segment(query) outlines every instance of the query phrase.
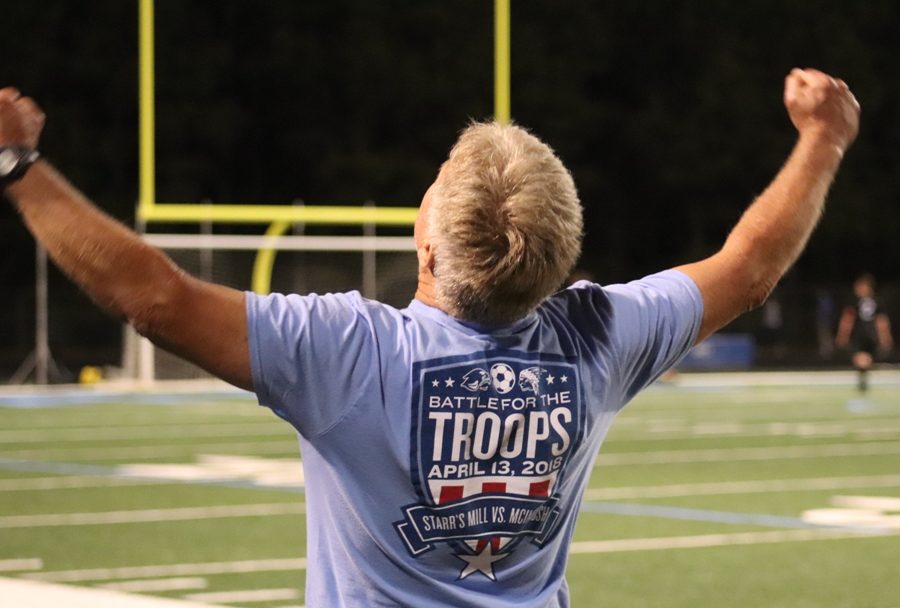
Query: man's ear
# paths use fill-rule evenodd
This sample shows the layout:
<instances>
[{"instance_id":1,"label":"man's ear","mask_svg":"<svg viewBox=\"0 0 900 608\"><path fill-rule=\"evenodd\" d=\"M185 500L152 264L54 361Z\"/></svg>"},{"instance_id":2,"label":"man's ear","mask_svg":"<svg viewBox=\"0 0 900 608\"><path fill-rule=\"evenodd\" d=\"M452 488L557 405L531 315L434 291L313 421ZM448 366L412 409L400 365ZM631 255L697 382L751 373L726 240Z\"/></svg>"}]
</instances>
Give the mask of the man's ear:
<instances>
[{"instance_id":1,"label":"man's ear","mask_svg":"<svg viewBox=\"0 0 900 608\"><path fill-rule=\"evenodd\" d=\"M434 267L434 253L430 242L426 241L423 246L417 249L417 254L419 271L426 271L433 275Z\"/></svg>"}]
</instances>

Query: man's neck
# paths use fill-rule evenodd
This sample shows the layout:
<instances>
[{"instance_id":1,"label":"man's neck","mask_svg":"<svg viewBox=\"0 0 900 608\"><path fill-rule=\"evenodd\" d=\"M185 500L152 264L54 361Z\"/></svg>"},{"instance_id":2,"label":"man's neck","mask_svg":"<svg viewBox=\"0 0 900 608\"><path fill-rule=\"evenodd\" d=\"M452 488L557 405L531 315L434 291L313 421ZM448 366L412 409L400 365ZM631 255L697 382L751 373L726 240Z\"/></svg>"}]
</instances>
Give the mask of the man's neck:
<instances>
[{"instance_id":1,"label":"man's neck","mask_svg":"<svg viewBox=\"0 0 900 608\"><path fill-rule=\"evenodd\" d=\"M434 277L428 273L420 273L417 287L414 298L425 304L434 308L447 312L438 302L434 282Z\"/></svg>"}]
</instances>

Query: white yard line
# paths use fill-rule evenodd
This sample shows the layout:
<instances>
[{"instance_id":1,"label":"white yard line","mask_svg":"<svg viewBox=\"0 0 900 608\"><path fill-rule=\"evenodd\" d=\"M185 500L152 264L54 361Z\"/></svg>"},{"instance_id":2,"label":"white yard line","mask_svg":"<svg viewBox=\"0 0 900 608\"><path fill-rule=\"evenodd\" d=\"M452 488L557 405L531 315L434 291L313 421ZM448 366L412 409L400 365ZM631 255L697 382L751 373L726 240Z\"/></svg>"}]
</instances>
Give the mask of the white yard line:
<instances>
[{"instance_id":1,"label":"white yard line","mask_svg":"<svg viewBox=\"0 0 900 608\"><path fill-rule=\"evenodd\" d=\"M62 526L103 525L196 520L202 519L251 517L305 514L305 505L301 503L283 503L209 506L181 508L136 510L100 512L47 514L31 515L12 515L0 517L0 528L20 528Z\"/></svg>"},{"instance_id":2,"label":"white yard line","mask_svg":"<svg viewBox=\"0 0 900 608\"><path fill-rule=\"evenodd\" d=\"M63 460L67 461L116 460L145 459L149 460L181 456L196 451L223 453L237 452L243 455L286 454L299 454L298 441L287 441L240 442L230 443L187 443L163 446L155 445L99 448L95 447L34 449L0 451L0 458L46 461Z\"/></svg>"},{"instance_id":3,"label":"white yard line","mask_svg":"<svg viewBox=\"0 0 900 608\"><path fill-rule=\"evenodd\" d=\"M748 461L798 459L840 456L865 456L895 454L900 453L900 443L896 442L858 444L850 443L801 446L728 448L716 449L697 449L618 453L601 453L594 466L608 466L646 464L665 464L672 463Z\"/></svg>"},{"instance_id":4,"label":"white yard line","mask_svg":"<svg viewBox=\"0 0 900 608\"><path fill-rule=\"evenodd\" d=\"M810 387L814 388L841 387L855 387L856 377L854 370L824 370L826 371L744 372L686 372L678 376L676 386L680 388L722 388L737 387L741 388L764 387ZM900 380L900 371L888 369L880 369L871 372L872 386L880 385L895 386Z\"/></svg>"},{"instance_id":5,"label":"white yard line","mask_svg":"<svg viewBox=\"0 0 900 608\"><path fill-rule=\"evenodd\" d=\"M157 485L169 483L165 480L131 478L123 476L86 476L78 475L74 476L59 475L48 477L4 479L0 481L0 492L40 491L66 489L81 489L128 485Z\"/></svg>"},{"instance_id":6,"label":"white yard line","mask_svg":"<svg viewBox=\"0 0 900 608\"><path fill-rule=\"evenodd\" d=\"M208 580L201 577L182 577L178 578L170 578L139 580L134 580L96 585L100 588L133 593L167 592L172 591L184 591L204 589L208 588Z\"/></svg>"},{"instance_id":7,"label":"white yard line","mask_svg":"<svg viewBox=\"0 0 900 608\"><path fill-rule=\"evenodd\" d=\"M66 476L62 474L53 477L0 479L0 491L31 491L93 488L128 485L145 485L188 482L211 483L246 482L256 486L300 488L304 485L303 468L299 458L264 458L240 455L195 454L195 464L129 464L106 468L98 468L96 474ZM68 469L91 471L91 467L82 467L61 463L55 463L62 472ZM42 464L32 462L23 464L34 469L40 469Z\"/></svg>"},{"instance_id":8,"label":"white yard line","mask_svg":"<svg viewBox=\"0 0 900 608\"><path fill-rule=\"evenodd\" d=\"M804 529L686 536L624 539L574 542L571 547L571 554L607 553L631 551L677 549L787 542L859 538L873 538L869 535L846 530ZM23 574L22 578L37 580L73 583L92 581L106 581L158 577L184 577L223 574L303 570L307 567L307 558L285 558L283 559L253 560L227 562L193 563L54 571Z\"/></svg>"},{"instance_id":9,"label":"white yard line","mask_svg":"<svg viewBox=\"0 0 900 608\"><path fill-rule=\"evenodd\" d=\"M626 442L652 442L693 439L722 438L726 439L772 437L828 437L893 438L900 437L900 425L893 424L876 426L869 420L852 422L846 421L822 422L788 422L750 423L731 422L717 423L691 423L686 421L679 423L669 423L663 426L643 425L623 431L615 431L621 427L615 426L607 443Z\"/></svg>"},{"instance_id":10,"label":"white yard line","mask_svg":"<svg viewBox=\"0 0 900 608\"><path fill-rule=\"evenodd\" d=\"M202 482L223 481L247 481L259 486L280 486L303 487L304 483L303 468L298 458L263 458L248 456L201 454L196 457L196 464L131 464L121 465L116 468L117 474L130 477L164 479L175 481L198 481Z\"/></svg>"},{"instance_id":11,"label":"white yard line","mask_svg":"<svg viewBox=\"0 0 900 608\"><path fill-rule=\"evenodd\" d=\"M657 498L708 495L716 495L773 492L832 490L840 490L854 488L900 487L900 475L879 475L872 476L784 479L723 482L708 482L700 483L589 489L585 493L585 500L620 500L642 498Z\"/></svg>"},{"instance_id":12,"label":"white yard line","mask_svg":"<svg viewBox=\"0 0 900 608\"><path fill-rule=\"evenodd\" d=\"M271 589L239 590L234 591L212 592L197 593L185 595L185 599L226 604L231 603L242 603L265 602L300 599L300 594L297 589L289 588L275 588Z\"/></svg>"},{"instance_id":13,"label":"white yard line","mask_svg":"<svg viewBox=\"0 0 900 608\"><path fill-rule=\"evenodd\" d=\"M601 453L596 466L720 461L731 460L768 460L810 458L829 456L858 456L900 454L900 441L875 443L846 443L799 446L672 450L640 452ZM179 456L195 451L223 453L239 452L233 455L299 454L297 441L272 441L268 442L257 442L213 444L198 443L169 446L149 446L0 451L0 458L31 459L40 461L57 460L96 460L155 459Z\"/></svg>"},{"instance_id":14,"label":"white yard line","mask_svg":"<svg viewBox=\"0 0 900 608\"><path fill-rule=\"evenodd\" d=\"M802 529L798 530L755 532L668 537L620 539L614 540L573 542L570 550L571 554L586 554L654 550L697 548L771 543L860 538L870 538L874 536L845 530Z\"/></svg>"},{"instance_id":15,"label":"white yard line","mask_svg":"<svg viewBox=\"0 0 900 608\"><path fill-rule=\"evenodd\" d=\"M289 426L282 422L274 421L250 425L243 423L216 423L201 425L181 425L120 427L84 427L0 430L0 443L65 442L94 442L102 440L165 439L208 437L282 436L292 437L292 432Z\"/></svg>"},{"instance_id":16,"label":"white yard line","mask_svg":"<svg viewBox=\"0 0 900 608\"><path fill-rule=\"evenodd\" d=\"M226 574L285 571L297 571L306 569L307 563L306 558L284 558L280 559L245 560L241 561L174 564L69 570L34 573L22 575L23 578L38 580L60 582L75 582L136 579L137 578L195 576Z\"/></svg>"},{"instance_id":17,"label":"white yard line","mask_svg":"<svg viewBox=\"0 0 900 608\"><path fill-rule=\"evenodd\" d=\"M900 512L900 497L880 496L834 496L831 501L835 506L856 509L872 510L891 513L896 512Z\"/></svg>"},{"instance_id":18,"label":"white yard line","mask_svg":"<svg viewBox=\"0 0 900 608\"><path fill-rule=\"evenodd\" d=\"M13 572L37 570L43 570L43 561L39 558L20 558L18 559L4 559L0 560L0 572Z\"/></svg>"},{"instance_id":19,"label":"white yard line","mask_svg":"<svg viewBox=\"0 0 900 608\"><path fill-rule=\"evenodd\" d=\"M3 606L18 608L42 608L53 607L76 608L211 608L210 604L127 594L111 590L74 587L20 579L0 578L0 596Z\"/></svg>"}]
</instances>

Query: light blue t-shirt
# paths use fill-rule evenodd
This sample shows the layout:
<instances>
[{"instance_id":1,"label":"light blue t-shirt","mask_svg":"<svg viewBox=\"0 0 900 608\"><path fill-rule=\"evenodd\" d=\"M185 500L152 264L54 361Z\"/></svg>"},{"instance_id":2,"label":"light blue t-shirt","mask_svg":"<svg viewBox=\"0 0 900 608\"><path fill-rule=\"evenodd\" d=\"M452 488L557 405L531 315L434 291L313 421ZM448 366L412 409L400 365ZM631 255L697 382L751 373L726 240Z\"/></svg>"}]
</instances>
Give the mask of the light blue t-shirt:
<instances>
[{"instance_id":1,"label":"light blue t-shirt","mask_svg":"<svg viewBox=\"0 0 900 608\"><path fill-rule=\"evenodd\" d=\"M601 443L615 415L636 393L677 362L696 340L702 314L702 300L696 285L679 271L666 271L628 284L604 287L583 281L550 297L533 313L510 326L491 329L464 323L418 301L401 311L355 293L300 296L246 294L253 379L259 400L299 430L306 484L308 555L306 604L311 608L442 607L548 608L569 606L564 572L579 505Z\"/></svg>"}]
</instances>

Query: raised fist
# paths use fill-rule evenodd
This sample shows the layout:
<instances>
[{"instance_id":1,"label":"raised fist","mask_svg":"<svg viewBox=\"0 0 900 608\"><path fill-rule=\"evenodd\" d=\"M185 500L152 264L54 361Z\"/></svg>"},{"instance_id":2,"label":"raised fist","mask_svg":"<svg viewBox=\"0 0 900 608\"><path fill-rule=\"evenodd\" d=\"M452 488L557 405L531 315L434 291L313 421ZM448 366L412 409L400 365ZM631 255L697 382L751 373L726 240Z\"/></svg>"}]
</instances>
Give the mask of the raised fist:
<instances>
[{"instance_id":1,"label":"raised fist","mask_svg":"<svg viewBox=\"0 0 900 608\"><path fill-rule=\"evenodd\" d=\"M36 148L42 130L45 122L45 115L31 98L21 96L20 92L14 88L9 87L0 89L0 146L7 146L11 145L28 147L32 149Z\"/></svg>"},{"instance_id":2,"label":"raised fist","mask_svg":"<svg viewBox=\"0 0 900 608\"><path fill-rule=\"evenodd\" d=\"M802 135L815 135L824 136L842 151L846 150L854 140L858 134L860 106L845 82L814 69L798 69L794 68L785 79L784 102L792 122Z\"/></svg>"}]
</instances>

